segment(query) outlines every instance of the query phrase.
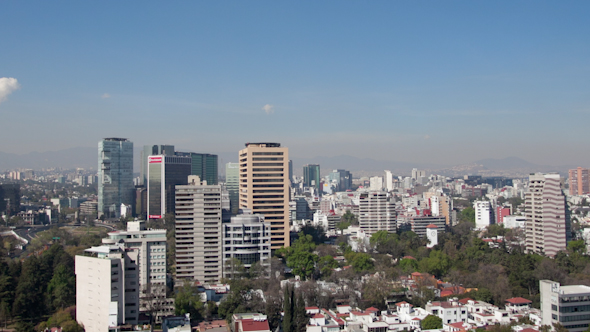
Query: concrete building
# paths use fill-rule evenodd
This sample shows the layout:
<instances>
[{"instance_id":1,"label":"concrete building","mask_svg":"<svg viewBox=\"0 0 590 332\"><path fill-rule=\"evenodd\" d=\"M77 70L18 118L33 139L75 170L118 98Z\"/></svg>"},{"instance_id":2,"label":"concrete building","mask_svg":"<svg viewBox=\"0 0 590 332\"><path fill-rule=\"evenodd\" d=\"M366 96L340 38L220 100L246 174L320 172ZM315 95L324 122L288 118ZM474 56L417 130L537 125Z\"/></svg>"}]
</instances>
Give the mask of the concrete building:
<instances>
[{"instance_id":1,"label":"concrete building","mask_svg":"<svg viewBox=\"0 0 590 332\"><path fill-rule=\"evenodd\" d=\"M579 167L576 169L569 169L569 195L581 195L586 194L590 192L589 175L589 170L584 168Z\"/></svg>"},{"instance_id":2,"label":"concrete building","mask_svg":"<svg viewBox=\"0 0 590 332\"><path fill-rule=\"evenodd\" d=\"M179 280L185 279L199 281L203 283L218 283L222 277L222 226L221 185L202 185L198 176L190 176L188 185L176 185L176 231L175 235L176 241L176 275Z\"/></svg>"},{"instance_id":3,"label":"concrete building","mask_svg":"<svg viewBox=\"0 0 590 332\"><path fill-rule=\"evenodd\" d=\"M390 170L385 170L384 183L384 187L388 192L393 191L394 187L393 182L393 176Z\"/></svg>"},{"instance_id":4,"label":"concrete building","mask_svg":"<svg viewBox=\"0 0 590 332\"><path fill-rule=\"evenodd\" d=\"M230 205L230 210L232 215L237 215L239 208L239 163L227 163L225 170L225 180L226 188L229 193Z\"/></svg>"},{"instance_id":5,"label":"concrete building","mask_svg":"<svg viewBox=\"0 0 590 332\"><path fill-rule=\"evenodd\" d=\"M369 189L372 191L381 191L383 188L383 178L379 176L374 176L369 179L370 183Z\"/></svg>"},{"instance_id":6,"label":"concrete building","mask_svg":"<svg viewBox=\"0 0 590 332\"><path fill-rule=\"evenodd\" d=\"M138 248L125 248L119 245L105 245L85 250L85 256L77 255L75 259L76 289L76 320L83 325L86 331L106 332L117 331L119 326L126 324L137 324L139 311L139 280L137 271L138 267L139 253Z\"/></svg>"},{"instance_id":7,"label":"concrete building","mask_svg":"<svg viewBox=\"0 0 590 332\"><path fill-rule=\"evenodd\" d=\"M124 138L105 138L98 143L98 211L99 218L103 214L108 218L120 218L120 204L132 205L134 199L133 168L133 143Z\"/></svg>"},{"instance_id":8,"label":"concrete building","mask_svg":"<svg viewBox=\"0 0 590 332\"><path fill-rule=\"evenodd\" d=\"M283 246L287 248L290 244L289 209L290 182L288 178L289 148L281 147L279 143L246 143L246 148L239 151L240 175L240 207L251 210L255 214L263 214L267 223L271 225L271 249L278 249Z\"/></svg>"},{"instance_id":9,"label":"concrete building","mask_svg":"<svg viewBox=\"0 0 590 332\"><path fill-rule=\"evenodd\" d=\"M269 224L264 223L264 215L243 214L241 215L233 216L230 223L223 223L223 256L224 278L233 278L239 271L235 268L236 261L239 261L245 270L249 270L256 263L266 276L270 273L270 260L271 256L270 241L271 241Z\"/></svg>"},{"instance_id":10,"label":"concrete building","mask_svg":"<svg viewBox=\"0 0 590 332\"><path fill-rule=\"evenodd\" d=\"M476 200L473 204L475 212L475 223L476 229L484 229L492 224L494 220L493 217L491 205L489 201L484 201Z\"/></svg>"},{"instance_id":11,"label":"concrete building","mask_svg":"<svg viewBox=\"0 0 590 332\"><path fill-rule=\"evenodd\" d=\"M155 156L148 156L148 171L147 194L148 199L147 206L147 213L148 219L162 219L166 213L174 213L175 207L175 186L187 184L188 177L191 173L191 157L176 156L157 155Z\"/></svg>"},{"instance_id":12,"label":"concrete building","mask_svg":"<svg viewBox=\"0 0 590 332\"><path fill-rule=\"evenodd\" d=\"M320 164L309 164L303 166L303 182L305 187L311 188L311 187L315 188L318 195L321 195L322 190L321 185L320 168Z\"/></svg>"},{"instance_id":13,"label":"concrete building","mask_svg":"<svg viewBox=\"0 0 590 332\"><path fill-rule=\"evenodd\" d=\"M411 218L408 228L422 238L426 236L428 227L430 224L437 226L437 234L445 232L446 221L444 217L422 216L416 216Z\"/></svg>"},{"instance_id":14,"label":"concrete building","mask_svg":"<svg viewBox=\"0 0 590 332\"><path fill-rule=\"evenodd\" d=\"M552 326L554 323L558 323L571 332L582 332L588 329L590 322L590 287L583 285L579 285L561 286L560 283L549 280L540 280L540 304L542 325Z\"/></svg>"},{"instance_id":15,"label":"concrete building","mask_svg":"<svg viewBox=\"0 0 590 332\"><path fill-rule=\"evenodd\" d=\"M175 149L173 145L144 145L143 149L140 152L140 163L141 161L140 170L140 184L146 186L147 186L148 172L148 157L154 155L162 155L173 156L175 152Z\"/></svg>"},{"instance_id":16,"label":"concrete building","mask_svg":"<svg viewBox=\"0 0 590 332\"><path fill-rule=\"evenodd\" d=\"M108 233L108 237L102 240L103 245L121 245L126 249L135 249L139 250L137 271L139 278L140 302L140 312L148 311L151 308L158 308L155 319L159 322L162 317L173 314L173 299L166 298L166 244L167 238L165 229L145 229L145 221L134 221L128 222L126 231L116 231Z\"/></svg>"},{"instance_id":17,"label":"concrete building","mask_svg":"<svg viewBox=\"0 0 590 332\"><path fill-rule=\"evenodd\" d=\"M559 174L546 174L536 173L530 175L528 189L525 195L526 239L526 252L543 254L552 257L560 251L566 249L567 243L570 239L570 222L565 197L560 186L560 178Z\"/></svg>"},{"instance_id":18,"label":"concrete building","mask_svg":"<svg viewBox=\"0 0 590 332\"><path fill-rule=\"evenodd\" d=\"M372 191L365 193L361 193L359 197L359 226L365 233L369 235L382 230L393 233L396 232L396 217L395 206L389 193L383 192Z\"/></svg>"}]
</instances>

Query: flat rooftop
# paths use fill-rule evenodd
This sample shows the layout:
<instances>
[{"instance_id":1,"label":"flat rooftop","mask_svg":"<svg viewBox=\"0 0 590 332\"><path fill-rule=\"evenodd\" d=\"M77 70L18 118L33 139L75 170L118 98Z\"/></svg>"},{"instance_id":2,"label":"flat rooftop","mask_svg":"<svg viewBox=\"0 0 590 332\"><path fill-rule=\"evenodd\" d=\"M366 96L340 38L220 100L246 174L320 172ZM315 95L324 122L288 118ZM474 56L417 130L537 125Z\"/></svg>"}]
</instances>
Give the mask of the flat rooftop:
<instances>
[{"instance_id":1,"label":"flat rooftop","mask_svg":"<svg viewBox=\"0 0 590 332\"><path fill-rule=\"evenodd\" d=\"M572 285L568 286L560 286L560 294L568 295L569 294L586 294L590 293L590 288L589 286L581 285Z\"/></svg>"}]
</instances>

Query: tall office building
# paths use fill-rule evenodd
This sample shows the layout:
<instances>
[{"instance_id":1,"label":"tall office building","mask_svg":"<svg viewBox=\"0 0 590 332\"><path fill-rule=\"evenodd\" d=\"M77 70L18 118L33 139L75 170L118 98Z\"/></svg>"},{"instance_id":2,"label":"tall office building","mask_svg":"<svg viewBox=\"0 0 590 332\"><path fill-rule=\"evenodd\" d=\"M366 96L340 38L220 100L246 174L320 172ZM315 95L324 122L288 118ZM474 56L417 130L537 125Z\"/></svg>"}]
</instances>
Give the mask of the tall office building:
<instances>
[{"instance_id":1,"label":"tall office building","mask_svg":"<svg viewBox=\"0 0 590 332\"><path fill-rule=\"evenodd\" d=\"M589 170L584 168L579 167L576 169L569 169L569 195L582 195L590 192L589 177Z\"/></svg>"},{"instance_id":2,"label":"tall office building","mask_svg":"<svg viewBox=\"0 0 590 332\"><path fill-rule=\"evenodd\" d=\"M218 156L213 154L209 154L189 152L176 152L176 156L187 156L191 158L191 175L195 175L200 177L201 181L206 181L208 185L214 185L218 184Z\"/></svg>"},{"instance_id":3,"label":"tall office building","mask_svg":"<svg viewBox=\"0 0 590 332\"><path fill-rule=\"evenodd\" d=\"M321 189L320 165L316 164L309 164L303 166L304 186L309 187L309 188L314 187L319 196L321 193L320 189Z\"/></svg>"},{"instance_id":4,"label":"tall office building","mask_svg":"<svg viewBox=\"0 0 590 332\"><path fill-rule=\"evenodd\" d=\"M526 239L526 252L543 254L552 257L560 251L566 249L567 243L570 239L570 222L565 197L560 186L560 178L559 174L546 174L537 173L529 175L529 181L528 188L525 194Z\"/></svg>"},{"instance_id":5,"label":"tall office building","mask_svg":"<svg viewBox=\"0 0 590 332\"><path fill-rule=\"evenodd\" d=\"M141 161L140 170L140 175L141 185L147 186L148 174L148 157L152 155L162 155L173 156L175 153L175 149L173 145L144 145L143 149L140 152L140 163Z\"/></svg>"},{"instance_id":6,"label":"tall office building","mask_svg":"<svg viewBox=\"0 0 590 332\"><path fill-rule=\"evenodd\" d=\"M175 156L158 155L156 156L148 156L148 177L147 190L148 202L147 211L148 219L162 219L166 213L174 213L175 203L174 194L175 196L175 185L187 184L188 177L191 173L191 158L187 157Z\"/></svg>"},{"instance_id":7,"label":"tall office building","mask_svg":"<svg viewBox=\"0 0 590 332\"><path fill-rule=\"evenodd\" d=\"M263 214L266 222L271 224L271 249L275 250L281 247L288 247L290 243L289 206L290 182L288 178L288 165L289 161L288 148L281 147L279 143L246 143L246 148L239 151L240 177L240 207L250 209L255 214Z\"/></svg>"},{"instance_id":8,"label":"tall office building","mask_svg":"<svg viewBox=\"0 0 590 332\"><path fill-rule=\"evenodd\" d=\"M359 227L367 234L371 234L382 230L393 233L397 230L395 206L388 193L380 191L369 192L361 193L359 197Z\"/></svg>"},{"instance_id":9,"label":"tall office building","mask_svg":"<svg viewBox=\"0 0 590 332\"><path fill-rule=\"evenodd\" d=\"M190 176L188 185L176 185L176 224L175 228L176 248L176 273L177 279L185 279L197 281L204 283L218 283L222 277L222 230L221 185L202 185L196 176Z\"/></svg>"},{"instance_id":10,"label":"tall office building","mask_svg":"<svg viewBox=\"0 0 590 332\"><path fill-rule=\"evenodd\" d=\"M230 205L231 215L238 215L239 205L239 163L230 163L232 162L226 164L225 172L226 182L226 188L229 193Z\"/></svg>"},{"instance_id":11,"label":"tall office building","mask_svg":"<svg viewBox=\"0 0 590 332\"><path fill-rule=\"evenodd\" d=\"M137 274L139 249L135 248L129 248L125 249L123 245L105 245L85 250L84 255L75 255L76 293L76 320L83 325L86 331L108 332L113 331L119 331L122 325L138 325L139 305L139 279Z\"/></svg>"},{"instance_id":12,"label":"tall office building","mask_svg":"<svg viewBox=\"0 0 590 332\"><path fill-rule=\"evenodd\" d=\"M352 175L349 171L338 169L333 171L327 176L330 182L335 191L344 191L352 189Z\"/></svg>"},{"instance_id":13,"label":"tall office building","mask_svg":"<svg viewBox=\"0 0 590 332\"><path fill-rule=\"evenodd\" d=\"M98 143L98 213L99 217L104 214L108 218L120 218L121 204L132 205L134 201L133 166L133 143L125 138L105 138Z\"/></svg>"}]
</instances>

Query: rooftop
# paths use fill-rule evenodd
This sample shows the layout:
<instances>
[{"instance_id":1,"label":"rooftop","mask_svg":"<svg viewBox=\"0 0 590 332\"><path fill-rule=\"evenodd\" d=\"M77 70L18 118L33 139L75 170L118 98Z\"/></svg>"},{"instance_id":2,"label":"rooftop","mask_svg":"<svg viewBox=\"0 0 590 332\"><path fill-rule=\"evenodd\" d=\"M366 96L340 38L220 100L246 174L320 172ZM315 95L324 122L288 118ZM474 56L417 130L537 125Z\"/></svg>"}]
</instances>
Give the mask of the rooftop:
<instances>
[{"instance_id":1,"label":"rooftop","mask_svg":"<svg viewBox=\"0 0 590 332\"><path fill-rule=\"evenodd\" d=\"M571 294L579 294L590 293L590 288L589 286L581 285L571 285L569 286L560 286L559 291L560 289L560 294L566 294L564 295Z\"/></svg>"},{"instance_id":2,"label":"rooftop","mask_svg":"<svg viewBox=\"0 0 590 332\"><path fill-rule=\"evenodd\" d=\"M533 302L529 300L521 297L516 297L514 298L510 298L505 301L511 304L530 304Z\"/></svg>"}]
</instances>

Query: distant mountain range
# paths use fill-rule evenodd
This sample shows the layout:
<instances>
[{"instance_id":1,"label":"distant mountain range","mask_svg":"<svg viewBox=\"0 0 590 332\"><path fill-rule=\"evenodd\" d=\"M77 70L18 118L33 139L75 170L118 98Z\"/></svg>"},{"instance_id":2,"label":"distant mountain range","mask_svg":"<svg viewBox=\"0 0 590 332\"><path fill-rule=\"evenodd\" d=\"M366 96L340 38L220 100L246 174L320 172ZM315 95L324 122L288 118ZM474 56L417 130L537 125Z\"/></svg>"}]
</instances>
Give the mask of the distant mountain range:
<instances>
[{"instance_id":1,"label":"distant mountain range","mask_svg":"<svg viewBox=\"0 0 590 332\"><path fill-rule=\"evenodd\" d=\"M334 169L345 169L351 171L355 177L376 175L381 174L385 170L389 170L396 175L409 175L414 167L443 175L452 176L458 176L468 174L490 176L523 176L532 172L541 172L556 171L563 174L569 169L577 167L570 165L556 166L538 165L517 157L509 157L501 159L482 159L469 164L464 164L451 166L431 163L416 163L380 160L368 158L361 158L345 155L331 157L321 156L310 158L292 158L295 175L302 176L302 167L306 164L320 164L322 176ZM22 168L26 168L39 170L45 168L59 168L70 169L74 168L97 169L97 148L85 147L78 147L50 152L33 152L22 155L0 152L0 171ZM237 162L237 152L235 153L219 153L220 170L223 174L223 165L228 162ZM139 149L135 149L135 172L139 170Z\"/></svg>"}]
</instances>

